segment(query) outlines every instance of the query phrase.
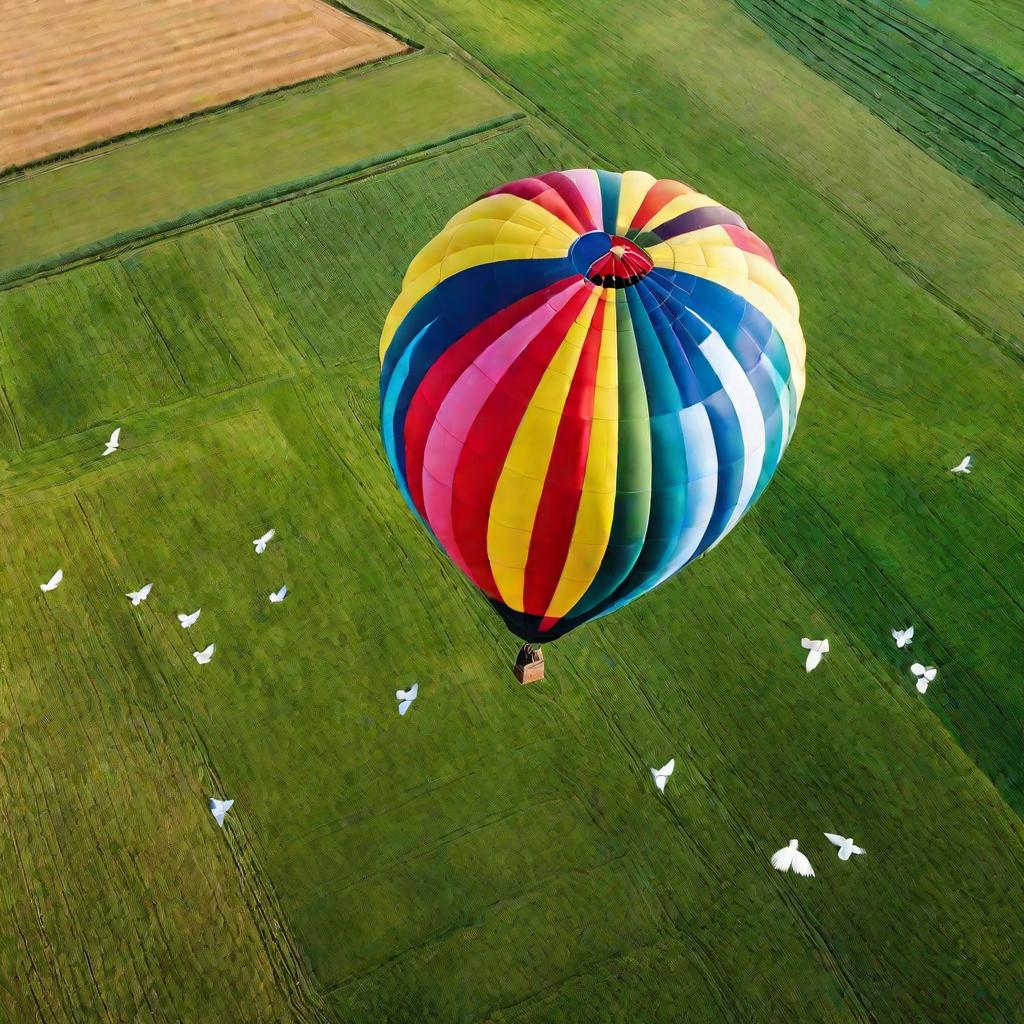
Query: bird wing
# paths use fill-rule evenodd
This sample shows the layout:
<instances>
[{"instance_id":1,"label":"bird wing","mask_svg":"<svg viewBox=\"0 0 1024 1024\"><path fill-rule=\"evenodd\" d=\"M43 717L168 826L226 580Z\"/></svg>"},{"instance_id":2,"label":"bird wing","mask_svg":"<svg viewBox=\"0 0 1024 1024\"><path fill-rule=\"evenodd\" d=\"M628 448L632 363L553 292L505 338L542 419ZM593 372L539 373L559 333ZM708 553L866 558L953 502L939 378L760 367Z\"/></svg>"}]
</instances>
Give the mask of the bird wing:
<instances>
[{"instance_id":1,"label":"bird wing","mask_svg":"<svg viewBox=\"0 0 1024 1024\"><path fill-rule=\"evenodd\" d=\"M906 640L911 640L914 636L914 627L912 626L907 628L904 632L904 636Z\"/></svg>"},{"instance_id":2,"label":"bird wing","mask_svg":"<svg viewBox=\"0 0 1024 1024\"><path fill-rule=\"evenodd\" d=\"M412 700L416 699L418 692L418 683L414 683L409 692L409 699Z\"/></svg>"},{"instance_id":3,"label":"bird wing","mask_svg":"<svg viewBox=\"0 0 1024 1024\"><path fill-rule=\"evenodd\" d=\"M805 668L807 672L812 671L820 663L822 656L820 652L816 650L810 650L805 663Z\"/></svg>"},{"instance_id":4,"label":"bird wing","mask_svg":"<svg viewBox=\"0 0 1024 1024\"><path fill-rule=\"evenodd\" d=\"M824 833L827 839L834 845L838 847L841 847L845 841L845 837L834 834Z\"/></svg>"},{"instance_id":5,"label":"bird wing","mask_svg":"<svg viewBox=\"0 0 1024 1024\"><path fill-rule=\"evenodd\" d=\"M806 877L814 877L814 871L807 857L798 850L793 850L792 870L799 875Z\"/></svg>"},{"instance_id":6,"label":"bird wing","mask_svg":"<svg viewBox=\"0 0 1024 1024\"><path fill-rule=\"evenodd\" d=\"M404 699L399 705L398 711L401 716L405 715L412 703L411 699Z\"/></svg>"},{"instance_id":7,"label":"bird wing","mask_svg":"<svg viewBox=\"0 0 1024 1024\"><path fill-rule=\"evenodd\" d=\"M121 430L120 426L111 433L108 444L112 446L118 446Z\"/></svg>"},{"instance_id":8,"label":"bird wing","mask_svg":"<svg viewBox=\"0 0 1024 1024\"><path fill-rule=\"evenodd\" d=\"M143 598L147 598L152 589L153 585L152 583L148 583L143 586L139 592Z\"/></svg>"},{"instance_id":9,"label":"bird wing","mask_svg":"<svg viewBox=\"0 0 1024 1024\"><path fill-rule=\"evenodd\" d=\"M792 863L792 854L795 852L788 846L777 851L772 855L771 864L775 869L783 872L789 870Z\"/></svg>"},{"instance_id":10,"label":"bird wing","mask_svg":"<svg viewBox=\"0 0 1024 1024\"><path fill-rule=\"evenodd\" d=\"M862 855L866 854L866 850L854 844L851 851L853 854Z\"/></svg>"},{"instance_id":11,"label":"bird wing","mask_svg":"<svg viewBox=\"0 0 1024 1024\"><path fill-rule=\"evenodd\" d=\"M924 671L923 675L926 681L930 682L933 681L937 674L937 669L933 667L930 667Z\"/></svg>"},{"instance_id":12,"label":"bird wing","mask_svg":"<svg viewBox=\"0 0 1024 1024\"><path fill-rule=\"evenodd\" d=\"M286 585L282 585L282 586L277 592L279 600L283 600L288 593L288 589Z\"/></svg>"},{"instance_id":13,"label":"bird wing","mask_svg":"<svg viewBox=\"0 0 1024 1024\"><path fill-rule=\"evenodd\" d=\"M818 650L822 653L829 653L829 640L826 638L819 643Z\"/></svg>"},{"instance_id":14,"label":"bird wing","mask_svg":"<svg viewBox=\"0 0 1024 1024\"><path fill-rule=\"evenodd\" d=\"M668 777L673 773L675 765L675 760L673 758L658 770L657 774Z\"/></svg>"}]
</instances>

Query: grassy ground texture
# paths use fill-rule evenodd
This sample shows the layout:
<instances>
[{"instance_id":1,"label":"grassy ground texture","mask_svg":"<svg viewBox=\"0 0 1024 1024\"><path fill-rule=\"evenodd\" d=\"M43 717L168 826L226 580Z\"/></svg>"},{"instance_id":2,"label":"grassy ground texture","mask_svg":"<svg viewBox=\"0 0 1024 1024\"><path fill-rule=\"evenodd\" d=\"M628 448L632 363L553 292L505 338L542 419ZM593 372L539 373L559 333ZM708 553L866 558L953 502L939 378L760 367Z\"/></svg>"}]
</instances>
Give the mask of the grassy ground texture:
<instances>
[{"instance_id":1,"label":"grassy ground texture","mask_svg":"<svg viewBox=\"0 0 1024 1024\"><path fill-rule=\"evenodd\" d=\"M594 33L593 10L577 3L483 5L432 0L409 8L366 2L366 14L463 59L532 115L527 121L378 173L121 252L0 292L0 524L4 537L0 656L5 878L14 879L0 905L0 1006L12 1020L465 1021L1005 1021L1019 1013L1024 916L1020 681L1015 643L1024 628L1023 455L1011 423L1020 399L1021 227L1005 210L771 40L728 1L638 5L615 33ZM497 181L583 161L682 177L738 209L772 247L800 294L809 349L808 392L794 444L758 507L727 542L653 595L549 648L549 681L521 689L507 670L516 644L426 539L395 493L377 438L376 337L407 261L447 217ZM772 873L767 857L796 836L819 872L808 881ZM804 674L799 636L830 636L833 651L814 675ZM840 865L821 832L852 833L869 856ZM238 800L221 834L202 803L212 791ZM906 668L917 657L940 670L923 700ZM646 769L675 755L677 772L660 798ZM404 719L395 714L394 689L419 681L421 696ZM124 425L122 453L97 460L112 425ZM889 629L915 623L911 653L895 651ZM122 593L154 579L148 604L132 610ZM280 535L258 559L249 541L272 525ZM67 581L45 598L36 587L60 564ZM202 605L201 622L186 634L173 615ZM946 472L969 450L977 462L969 479ZM216 641L214 662L197 667L189 653ZM292 591L281 607L265 599L282 582Z\"/></svg>"},{"instance_id":2,"label":"grassy ground texture","mask_svg":"<svg viewBox=\"0 0 1024 1024\"><path fill-rule=\"evenodd\" d=\"M413 152L515 114L515 107L452 59L438 54L419 53L239 104L63 162L0 179L0 279L32 265L54 261L87 247L100 248L140 230L147 231L194 213L256 203L267 196L329 178L394 155Z\"/></svg>"}]
</instances>

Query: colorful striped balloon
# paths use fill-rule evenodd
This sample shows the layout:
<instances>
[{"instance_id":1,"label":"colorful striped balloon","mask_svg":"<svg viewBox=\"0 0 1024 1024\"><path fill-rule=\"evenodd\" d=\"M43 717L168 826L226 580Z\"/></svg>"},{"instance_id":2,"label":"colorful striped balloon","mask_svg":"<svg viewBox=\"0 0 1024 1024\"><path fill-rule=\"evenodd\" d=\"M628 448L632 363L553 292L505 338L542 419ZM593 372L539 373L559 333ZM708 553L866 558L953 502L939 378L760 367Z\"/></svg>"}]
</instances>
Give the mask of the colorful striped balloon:
<instances>
[{"instance_id":1,"label":"colorful striped balloon","mask_svg":"<svg viewBox=\"0 0 1024 1024\"><path fill-rule=\"evenodd\" d=\"M545 174L502 185L461 212L412 260L384 328L380 346L382 435L398 485L407 501L454 563L485 593L514 634L533 642L556 638L583 623L607 614L655 587L721 540L763 492L793 433L804 386L805 349L795 292L777 268L771 250L733 212L685 185L632 170L623 174L585 169Z\"/></svg>"}]
</instances>

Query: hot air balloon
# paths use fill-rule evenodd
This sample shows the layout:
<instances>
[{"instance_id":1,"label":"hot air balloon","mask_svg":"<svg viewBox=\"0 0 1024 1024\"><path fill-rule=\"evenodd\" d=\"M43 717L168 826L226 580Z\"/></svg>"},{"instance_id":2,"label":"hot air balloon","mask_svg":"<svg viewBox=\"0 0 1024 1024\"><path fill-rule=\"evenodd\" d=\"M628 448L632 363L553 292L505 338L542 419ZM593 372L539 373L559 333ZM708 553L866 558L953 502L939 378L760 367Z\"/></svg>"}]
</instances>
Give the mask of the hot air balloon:
<instances>
[{"instance_id":1,"label":"hot air balloon","mask_svg":"<svg viewBox=\"0 0 1024 1024\"><path fill-rule=\"evenodd\" d=\"M763 492L793 434L805 382L805 348L795 291L778 269L771 250L735 213L684 184L641 173L578 169L527 178L497 187L460 212L413 259L385 323L380 344L381 425L384 447L404 499L446 554L487 597L513 633L530 643L555 639L577 626L608 614L656 587L722 540Z\"/></svg>"}]
</instances>

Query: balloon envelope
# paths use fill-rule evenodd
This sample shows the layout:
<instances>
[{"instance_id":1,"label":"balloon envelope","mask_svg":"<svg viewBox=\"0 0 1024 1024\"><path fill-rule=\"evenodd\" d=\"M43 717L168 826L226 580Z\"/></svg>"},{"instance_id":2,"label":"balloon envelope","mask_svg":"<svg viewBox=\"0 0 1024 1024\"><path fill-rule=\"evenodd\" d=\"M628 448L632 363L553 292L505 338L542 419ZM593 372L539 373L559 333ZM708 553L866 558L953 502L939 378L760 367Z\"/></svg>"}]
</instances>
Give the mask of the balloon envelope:
<instances>
[{"instance_id":1,"label":"balloon envelope","mask_svg":"<svg viewBox=\"0 0 1024 1024\"><path fill-rule=\"evenodd\" d=\"M793 433L804 385L805 350L795 292L777 268L772 252L735 213L685 185L634 171L619 173L584 169L546 174L500 186L457 214L411 262L381 337L381 426L385 450L404 498L453 562L484 592L512 631L527 641L554 639L585 622L607 614L655 587L721 540L763 492Z\"/></svg>"}]
</instances>

